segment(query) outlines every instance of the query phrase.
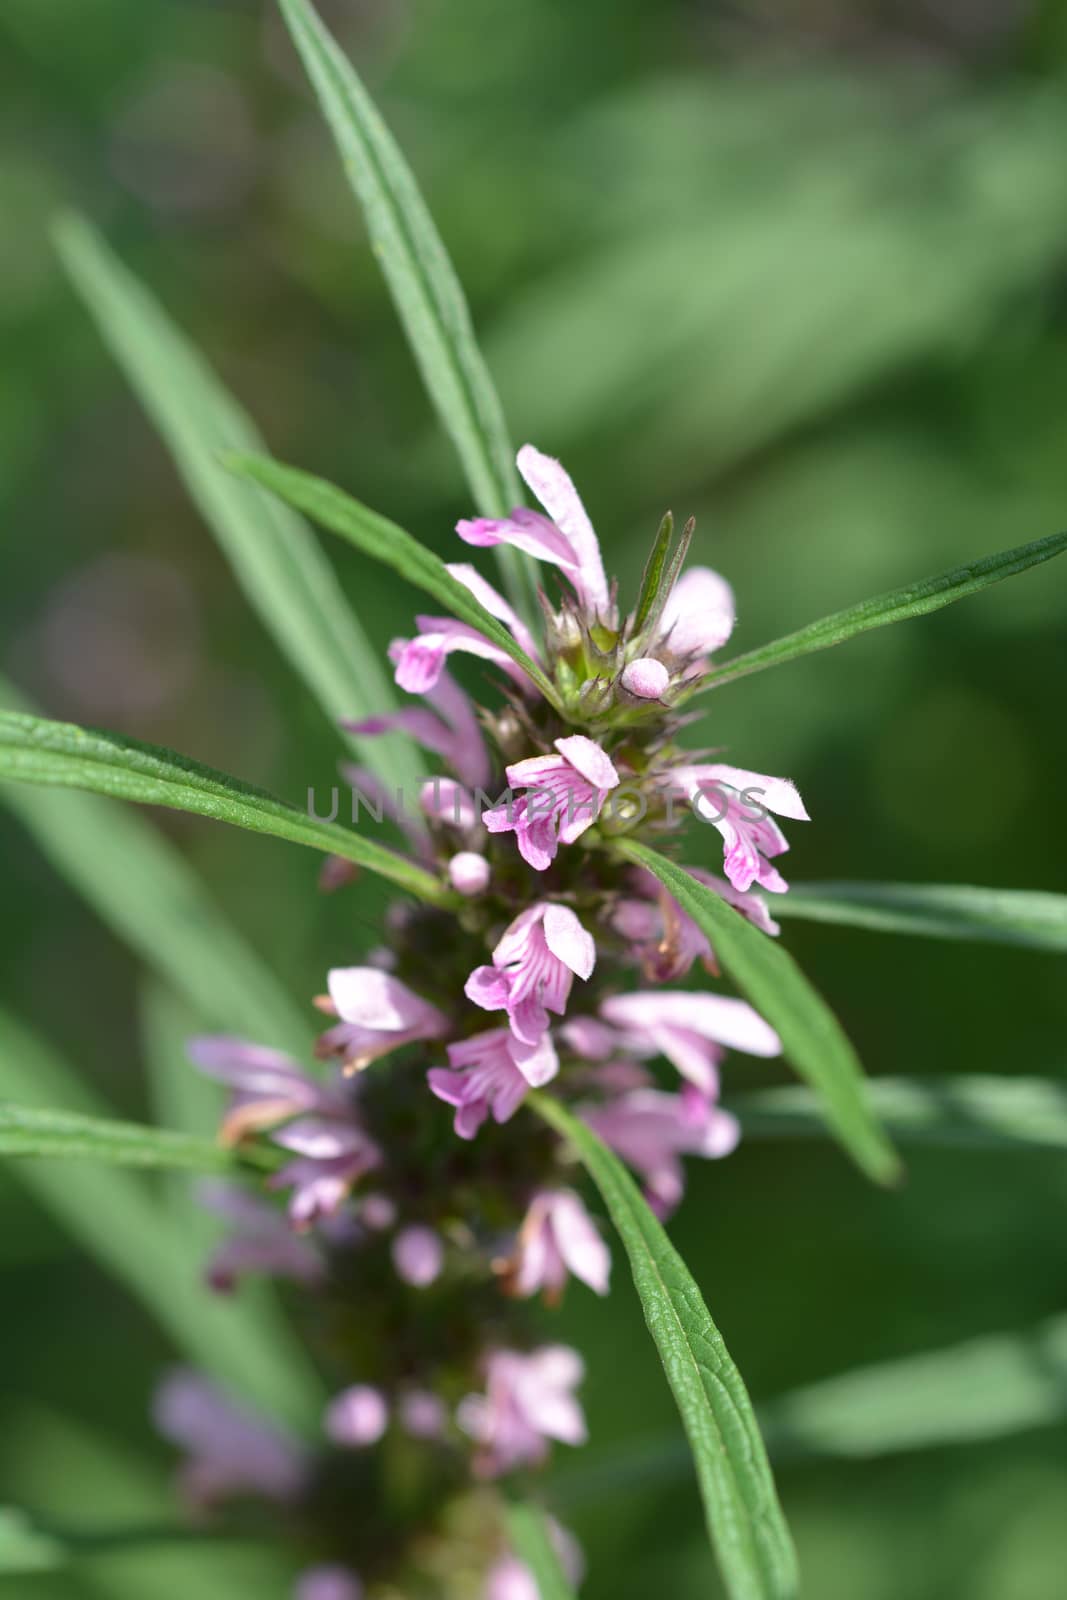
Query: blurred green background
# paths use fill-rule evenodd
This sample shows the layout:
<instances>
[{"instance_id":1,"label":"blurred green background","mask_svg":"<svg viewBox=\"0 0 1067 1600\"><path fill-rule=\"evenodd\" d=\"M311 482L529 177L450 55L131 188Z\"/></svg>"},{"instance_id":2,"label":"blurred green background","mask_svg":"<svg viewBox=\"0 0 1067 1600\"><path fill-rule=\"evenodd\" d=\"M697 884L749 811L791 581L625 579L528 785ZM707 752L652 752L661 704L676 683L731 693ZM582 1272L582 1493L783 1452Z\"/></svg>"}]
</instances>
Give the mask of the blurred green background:
<instances>
[{"instance_id":1,"label":"blurred green background","mask_svg":"<svg viewBox=\"0 0 1067 1600\"><path fill-rule=\"evenodd\" d=\"M1059 529L1067 519L1067 7L1007 0L759 0L733 5L686 0L336 0L323 7L405 147L464 280L514 434L566 460L628 594L663 508L697 516L696 558L720 568L737 588L742 649L878 590ZM456 465L438 437L331 145L268 0L5 0L0 13L0 668L52 714L150 737L294 798L331 779L337 740L268 642L51 254L49 216L71 202L89 212L253 411L278 455L333 477L444 553L468 504ZM815 820L792 828L792 876L917 879L1067 890L1063 829L1067 566L1058 562L950 611L733 686L711 701L699 737L746 766L794 777ZM749 1144L727 1163L697 1169L674 1231L757 1401L843 1369L1034 1322L1067 1306L1062 1220L1067 1179L1058 1156L913 1152L902 1191L874 1193L829 1145ZM151 1435L146 1398L169 1349L144 1314L68 1241L9 1171L2 1178L4 1291L0 1496L77 1523L165 1515L169 1454ZM782 1461L780 1480L811 1597L840 1600L1043 1600L1062 1591L1067 1444L1057 1427L861 1461ZM620 1264L609 1304L574 1292L553 1329L588 1353L589 1453L559 1465L560 1504L590 1556L587 1600L717 1594L692 1481L670 1456L674 1411ZM837 1008L872 1073L1064 1073L1067 988L1056 956L905 940L789 923L788 943ZM0 813L0 968L4 1003L37 1026L128 1115L148 1115L135 963ZM317 992L326 963L354 959L373 939L377 900L316 894L316 863L285 847L169 815L158 819L295 997ZM0 1580L2 1592L64 1596L283 1594L283 1579L239 1551L102 1557L61 1578ZM408 626L415 599L339 544L328 550L367 628L382 644ZM625 1481L607 1494L584 1472L590 1461ZM634 1441L651 1443L645 1466L623 1467Z\"/></svg>"}]
</instances>

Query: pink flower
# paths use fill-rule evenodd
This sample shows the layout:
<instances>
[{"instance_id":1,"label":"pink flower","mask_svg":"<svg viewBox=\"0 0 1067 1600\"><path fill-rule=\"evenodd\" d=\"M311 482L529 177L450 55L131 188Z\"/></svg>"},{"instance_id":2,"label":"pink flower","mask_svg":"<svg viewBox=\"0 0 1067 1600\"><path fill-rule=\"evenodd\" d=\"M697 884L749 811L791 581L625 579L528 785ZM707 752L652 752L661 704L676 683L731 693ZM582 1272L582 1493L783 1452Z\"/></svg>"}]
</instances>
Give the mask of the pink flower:
<instances>
[{"instance_id":1,"label":"pink flower","mask_svg":"<svg viewBox=\"0 0 1067 1600\"><path fill-rule=\"evenodd\" d=\"M435 1096L456 1108L454 1127L459 1138L472 1139L490 1114L499 1125L511 1119L530 1087L541 1087L556 1075L559 1063L548 1032L534 1047L523 1043L506 1029L493 1029L447 1047L451 1069L432 1068L426 1078Z\"/></svg>"},{"instance_id":2,"label":"pink flower","mask_svg":"<svg viewBox=\"0 0 1067 1600\"><path fill-rule=\"evenodd\" d=\"M732 886L740 892L748 891L754 882L770 892L785 892L789 887L770 861L789 847L779 827L767 815L767 811L800 820L810 820L798 793L790 781L723 764L703 764L676 768L669 776L673 790L684 794L698 817L716 827L724 841L724 868Z\"/></svg>"},{"instance_id":3,"label":"pink flower","mask_svg":"<svg viewBox=\"0 0 1067 1600\"><path fill-rule=\"evenodd\" d=\"M379 735L394 730L402 730L445 760L464 783L480 788L489 780L489 759L481 729L469 698L447 671L442 670L433 686L423 692L431 708L410 707L397 712L355 721L342 721L341 726L350 732L363 737ZM408 646L396 640L389 652L395 664Z\"/></svg>"},{"instance_id":4,"label":"pink flower","mask_svg":"<svg viewBox=\"0 0 1067 1600\"><path fill-rule=\"evenodd\" d=\"M736 1118L699 1096L670 1095L654 1089L637 1089L600 1105L582 1107L581 1117L618 1155L645 1178L647 1199L661 1217L668 1215L678 1204L684 1191L683 1153L715 1159L729 1154L737 1145L741 1133Z\"/></svg>"},{"instance_id":5,"label":"pink flower","mask_svg":"<svg viewBox=\"0 0 1067 1600\"><path fill-rule=\"evenodd\" d=\"M324 1418L324 1428L327 1435L334 1443L347 1447L366 1448L378 1442L385 1433L389 1418L387 1402L381 1391L369 1385L356 1384L344 1390L331 1401Z\"/></svg>"},{"instance_id":6,"label":"pink flower","mask_svg":"<svg viewBox=\"0 0 1067 1600\"><path fill-rule=\"evenodd\" d=\"M537 662L539 655L537 644L530 630L502 595L469 563L446 563L447 569L451 576L464 586L492 617L503 623L526 654Z\"/></svg>"},{"instance_id":7,"label":"pink flower","mask_svg":"<svg viewBox=\"0 0 1067 1600\"><path fill-rule=\"evenodd\" d=\"M443 1269L444 1249L440 1236L434 1229L420 1225L411 1225L398 1233L392 1242L391 1251L394 1266L401 1279L413 1287L427 1287L437 1279Z\"/></svg>"},{"instance_id":8,"label":"pink flower","mask_svg":"<svg viewBox=\"0 0 1067 1600\"><path fill-rule=\"evenodd\" d=\"M349 1569L338 1565L320 1565L305 1570L299 1575L293 1595L293 1600L364 1600L365 1589L357 1574Z\"/></svg>"},{"instance_id":9,"label":"pink flower","mask_svg":"<svg viewBox=\"0 0 1067 1600\"><path fill-rule=\"evenodd\" d=\"M575 975L586 981L595 967L595 944L572 910L562 905L539 903L522 912L507 929L493 951L493 965L477 967L466 982L465 993L472 1002L489 1011L507 1010L512 1033L526 1044L536 1045L549 1027L548 1011L563 1015Z\"/></svg>"},{"instance_id":10,"label":"pink flower","mask_svg":"<svg viewBox=\"0 0 1067 1600\"><path fill-rule=\"evenodd\" d=\"M250 1133L266 1129L301 1112L314 1111L327 1115L348 1116L349 1102L340 1087L313 1081L294 1060L281 1052L231 1036L215 1035L193 1038L187 1042L187 1052L192 1063L209 1076L228 1085L233 1093L219 1133L224 1144L234 1144Z\"/></svg>"},{"instance_id":11,"label":"pink flower","mask_svg":"<svg viewBox=\"0 0 1067 1600\"><path fill-rule=\"evenodd\" d=\"M481 547L507 544L537 558L559 566L572 585L588 616L607 620L611 610L611 599L596 534L570 477L558 462L526 443L517 454L517 466L526 484L548 513L547 517L520 507L501 519L478 518L459 522L456 530L466 543Z\"/></svg>"},{"instance_id":12,"label":"pink flower","mask_svg":"<svg viewBox=\"0 0 1067 1600\"><path fill-rule=\"evenodd\" d=\"M495 1352L486 1359L487 1387L485 1395L467 1395L457 1410L458 1425L478 1444L473 1467L479 1477L495 1478L520 1467L544 1461L550 1439L580 1446L587 1438L584 1414L572 1392L585 1374L581 1359L573 1349L553 1344L527 1354L505 1350Z\"/></svg>"},{"instance_id":13,"label":"pink flower","mask_svg":"<svg viewBox=\"0 0 1067 1600\"><path fill-rule=\"evenodd\" d=\"M415 638L403 644L397 660L396 681L400 687L413 694L425 693L437 683L448 655L457 651L474 655L498 665L512 676L525 680L519 668L501 648L492 643L470 625L452 618L419 615L415 618L420 632Z\"/></svg>"},{"instance_id":14,"label":"pink flower","mask_svg":"<svg viewBox=\"0 0 1067 1600\"><path fill-rule=\"evenodd\" d=\"M381 1164L381 1152L354 1120L344 1121L308 1115L290 1123L272 1135L273 1142L295 1153L299 1159L289 1162L267 1181L271 1189L291 1189L289 1216L294 1227L303 1232L319 1220L333 1216L361 1177Z\"/></svg>"},{"instance_id":15,"label":"pink flower","mask_svg":"<svg viewBox=\"0 0 1067 1600\"><path fill-rule=\"evenodd\" d=\"M157 1390L152 1408L155 1425L164 1437L185 1451L188 1458L181 1471L180 1486L189 1504L206 1509L230 1498L257 1495L281 1504L298 1500L307 1482L309 1463L303 1450L290 1438L229 1400L214 1384L193 1370L179 1369L167 1376Z\"/></svg>"},{"instance_id":16,"label":"pink flower","mask_svg":"<svg viewBox=\"0 0 1067 1600\"><path fill-rule=\"evenodd\" d=\"M361 1070L380 1057L410 1042L441 1037L449 1028L449 1020L439 1009L415 994L397 978L375 967L332 968L328 976L329 1006L343 1020L321 1036L319 1054L336 1054L343 1057L345 1073Z\"/></svg>"},{"instance_id":17,"label":"pink flower","mask_svg":"<svg viewBox=\"0 0 1067 1600\"><path fill-rule=\"evenodd\" d=\"M640 898L623 898L616 902L611 914L612 927L631 943L633 955L650 981L661 983L684 977L698 958L711 973L718 972L715 956L707 937L696 923L658 883L650 873L638 867L628 877ZM699 869L687 868L689 875L715 890L720 896L768 935L777 935L781 929L771 917L765 901L757 894L739 892L727 881Z\"/></svg>"},{"instance_id":18,"label":"pink flower","mask_svg":"<svg viewBox=\"0 0 1067 1600\"><path fill-rule=\"evenodd\" d=\"M781 1054L781 1041L773 1029L743 1000L704 992L646 991L612 997L601 1003L600 1014L606 1021L621 1030L620 1044L625 1051L641 1056L663 1054L702 1094L713 1098L718 1092L717 1066L727 1047L765 1058Z\"/></svg>"},{"instance_id":19,"label":"pink flower","mask_svg":"<svg viewBox=\"0 0 1067 1600\"><path fill-rule=\"evenodd\" d=\"M438 776L426 781L421 787L419 800L420 808L425 816L436 822L461 830L468 830L478 826L478 816L473 799L467 788L455 780Z\"/></svg>"},{"instance_id":20,"label":"pink flower","mask_svg":"<svg viewBox=\"0 0 1067 1600\"><path fill-rule=\"evenodd\" d=\"M733 630L736 614L733 591L725 580L709 568L691 567L680 577L667 600L660 618L658 634L674 658L694 658L693 664L702 672L707 664L705 659L727 642Z\"/></svg>"},{"instance_id":21,"label":"pink flower","mask_svg":"<svg viewBox=\"0 0 1067 1600\"><path fill-rule=\"evenodd\" d=\"M244 1274L268 1274L315 1287L326 1276L323 1258L313 1245L293 1232L281 1211L255 1197L236 1185L219 1182L206 1182L197 1186L197 1200L232 1224L235 1230L215 1248L205 1272L208 1285L222 1294L230 1291Z\"/></svg>"},{"instance_id":22,"label":"pink flower","mask_svg":"<svg viewBox=\"0 0 1067 1600\"><path fill-rule=\"evenodd\" d=\"M543 1290L550 1303L560 1298L570 1272L601 1296L608 1292L611 1263L610 1253L578 1195L567 1189L543 1191L534 1196L519 1232L514 1260L508 1265L507 1288L521 1298L530 1297Z\"/></svg>"},{"instance_id":23,"label":"pink flower","mask_svg":"<svg viewBox=\"0 0 1067 1600\"><path fill-rule=\"evenodd\" d=\"M609 792L619 785L619 775L610 759L594 741L578 734L554 740L558 754L527 759L506 768L509 787L532 792L483 813L483 821L491 833L515 832L520 854L535 870L544 871L556 856L559 843L571 844L597 820Z\"/></svg>"},{"instance_id":24,"label":"pink flower","mask_svg":"<svg viewBox=\"0 0 1067 1600\"><path fill-rule=\"evenodd\" d=\"M448 655L456 651L472 654L500 666L523 689L529 688L529 680L521 667L473 626L449 617L419 615L416 619L419 630L417 637L409 642L401 642L395 652L396 683L410 693L424 693L437 685ZM452 564L448 569L452 576L473 594L488 612L507 627L527 654L536 660L537 653L532 636L506 600L468 564Z\"/></svg>"},{"instance_id":25,"label":"pink flower","mask_svg":"<svg viewBox=\"0 0 1067 1600\"><path fill-rule=\"evenodd\" d=\"M359 1124L350 1094L340 1083L319 1083L307 1077L291 1059L273 1051L221 1035L192 1039L187 1047L191 1058L203 1071L232 1085L235 1092L220 1132L224 1142L234 1142L251 1131L265 1129L285 1120L285 1126L271 1132L272 1142L297 1154L298 1158L270 1177L269 1187L293 1189L288 1211L293 1226L301 1230L336 1211L360 1176L382 1162L380 1152ZM388 976L373 969L366 969L382 981Z\"/></svg>"}]
</instances>

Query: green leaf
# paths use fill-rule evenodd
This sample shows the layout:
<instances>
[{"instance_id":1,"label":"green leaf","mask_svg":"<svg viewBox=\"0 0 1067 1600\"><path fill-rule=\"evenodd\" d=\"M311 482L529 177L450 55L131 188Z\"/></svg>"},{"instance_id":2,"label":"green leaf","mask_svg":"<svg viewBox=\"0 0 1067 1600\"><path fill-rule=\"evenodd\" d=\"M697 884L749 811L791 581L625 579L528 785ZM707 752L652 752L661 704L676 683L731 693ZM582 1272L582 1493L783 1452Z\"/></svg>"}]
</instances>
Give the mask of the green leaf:
<instances>
[{"instance_id":1,"label":"green leaf","mask_svg":"<svg viewBox=\"0 0 1067 1600\"><path fill-rule=\"evenodd\" d=\"M236 1171L240 1165L234 1153L209 1140L181 1133L60 1110L29 1107L0 1102L0 1155L18 1157L84 1158L114 1165L190 1170L200 1172Z\"/></svg>"},{"instance_id":2,"label":"green leaf","mask_svg":"<svg viewBox=\"0 0 1067 1600\"><path fill-rule=\"evenodd\" d=\"M766 936L716 894L681 867L635 840L624 838L614 844L620 854L651 871L710 940L722 966L781 1037L786 1056L820 1096L828 1122L862 1169L878 1182L891 1182L899 1172L898 1160L872 1112L860 1062L835 1017L782 946Z\"/></svg>"},{"instance_id":3,"label":"green leaf","mask_svg":"<svg viewBox=\"0 0 1067 1600\"><path fill-rule=\"evenodd\" d=\"M68 1161L14 1161L8 1169L146 1309L187 1357L259 1409L307 1432L317 1430L322 1401L321 1386L301 1346L286 1328L269 1342L245 1314L241 1300L208 1295L202 1285L203 1260L197 1247L150 1188L145 1175L106 1166ZM66 1105L87 1118L109 1119L109 1112L59 1056L12 1017L0 1011L0 1096L32 1106Z\"/></svg>"},{"instance_id":4,"label":"green leaf","mask_svg":"<svg viewBox=\"0 0 1067 1600\"><path fill-rule=\"evenodd\" d=\"M38 1528L27 1514L17 1507L1 1506L0 1511L0 1576L55 1570L66 1563L69 1555L59 1540Z\"/></svg>"},{"instance_id":5,"label":"green leaf","mask_svg":"<svg viewBox=\"0 0 1067 1600\"><path fill-rule=\"evenodd\" d=\"M719 665L700 683L698 693L845 641L865 631L931 612L1059 555L1067 546L1067 533L1058 533L873 598L813 623L792 634Z\"/></svg>"},{"instance_id":6,"label":"green leaf","mask_svg":"<svg viewBox=\"0 0 1067 1600\"><path fill-rule=\"evenodd\" d=\"M540 667L522 650L511 633L485 610L469 591L449 573L444 563L403 529L361 504L337 487L309 473L261 457L228 455L225 460L234 472L248 476L303 511L437 600L451 615L476 629L520 666L554 707L559 710L558 695Z\"/></svg>"},{"instance_id":7,"label":"green leaf","mask_svg":"<svg viewBox=\"0 0 1067 1600\"><path fill-rule=\"evenodd\" d=\"M433 876L401 856L335 823L321 822L259 790L174 753L113 734L93 732L75 726L10 712L0 712L0 780L86 789L136 803L157 804L202 815L339 856L384 877L426 901L448 903L452 898Z\"/></svg>"},{"instance_id":8,"label":"green leaf","mask_svg":"<svg viewBox=\"0 0 1067 1600\"><path fill-rule=\"evenodd\" d=\"M279 0L281 9L334 138L351 185L365 215L372 248L382 270L428 394L457 451L479 512L500 518L523 500L514 469L514 457L498 396L476 342L464 292L409 167L354 69L307 0ZM498 555L513 604L529 618L537 615L534 564L514 550L500 549Z\"/></svg>"},{"instance_id":9,"label":"green leaf","mask_svg":"<svg viewBox=\"0 0 1067 1600\"><path fill-rule=\"evenodd\" d=\"M287 999L281 982L225 919L177 849L145 819L128 809L92 795L70 792L64 794L0 783L0 798L21 821L56 871L67 879L120 938L214 1027L266 1040L300 1058L310 1053L315 1035L302 1010ZM28 713L27 705L0 679L0 706Z\"/></svg>"},{"instance_id":10,"label":"green leaf","mask_svg":"<svg viewBox=\"0 0 1067 1600\"><path fill-rule=\"evenodd\" d=\"M775 916L939 938L981 941L1067 951L1067 896L1041 891L1004 890L960 885L828 882L792 886L787 895L774 897Z\"/></svg>"},{"instance_id":11,"label":"green leaf","mask_svg":"<svg viewBox=\"0 0 1067 1600\"><path fill-rule=\"evenodd\" d=\"M829 1455L850 1458L872 1458L896 1451L935 1447L997 1437L1033 1427L1048 1426L1067 1418L1067 1316L1056 1316L1030 1330L975 1338L944 1348L870 1365L796 1389L760 1408L775 1455Z\"/></svg>"},{"instance_id":12,"label":"green leaf","mask_svg":"<svg viewBox=\"0 0 1067 1600\"><path fill-rule=\"evenodd\" d=\"M868 1098L887 1129L902 1141L941 1147L1067 1149L1067 1083L1038 1078L969 1075L918 1079L881 1078L870 1081ZM801 1085L739 1093L728 1100L728 1108L739 1117L747 1137L821 1137L826 1131L817 1098Z\"/></svg>"},{"instance_id":13,"label":"green leaf","mask_svg":"<svg viewBox=\"0 0 1067 1600\"><path fill-rule=\"evenodd\" d=\"M643 572L638 602L634 612L634 632L639 632L652 615L654 606L657 616L662 607L659 598L673 534L674 521L672 513L668 510L663 517Z\"/></svg>"},{"instance_id":14,"label":"green leaf","mask_svg":"<svg viewBox=\"0 0 1067 1600\"><path fill-rule=\"evenodd\" d=\"M218 463L221 450L261 452L265 446L254 424L154 299L85 220L73 214L59 219L53 232L66 271L91 312L106 343L162 435L195 504L215 534L245 596L333 723L390 710L395 696L379 654L364 634L311 530L297 514L251 485L237 481ZM362 759L389 787L411 789L423 773L419 757L409 740L395 733L386 739L350 740Z\"/></svg>"},{"instance_id":15,"label":"green leaf","mask_svg":"<svg viewBox=\"0 0 1067 1600\"><path fill-rule=\"evenodd\" d=\"M565 1575L558 1555L551 1539L549 1525L543 1511L534 1505L511 1503L506 1510L508 1533L516 1555L531 1571L535 1580L540 1600L574 1600L574 1592Z\"/></svg>"},{"instance_id":16,"label":"green leaf","mask_svg":"<svg viewBox=\"0 0 1067 1600\"><path fill-rule=\"evenodd\" d=\"M677 1404L696 1465L708 1529L731 1600L765 1600L796 1595L798 1583L794 1553L747 1391L690 1273L618 1158L555 1098L537 1092L527 1102L574 1147L597 1186L627 1252L643 1311Z\"/></svg>"},{"instance_id":17,"label":"green leaf","mask_svg":"<svg viewBox=\"0 0 1067 1600\"><path fill-rule=\"evenodd\" d=\"M823 1457L874 1459L891 1453L964 1444L1060 1423L1067 1417L1067 1316L1059 1315L1029 1329L994 1334L861 1367L789 1391L759 1407L758 1415L772 1459L785 1461ZM600 1463L569 1466L553 1475L552 1494L560 1505L607 1502L653 1481L660 1485L680 1481L689 1471L689 1458L674 1436L665 1433L638 1439Z\"/></svg>"}]
</instances>

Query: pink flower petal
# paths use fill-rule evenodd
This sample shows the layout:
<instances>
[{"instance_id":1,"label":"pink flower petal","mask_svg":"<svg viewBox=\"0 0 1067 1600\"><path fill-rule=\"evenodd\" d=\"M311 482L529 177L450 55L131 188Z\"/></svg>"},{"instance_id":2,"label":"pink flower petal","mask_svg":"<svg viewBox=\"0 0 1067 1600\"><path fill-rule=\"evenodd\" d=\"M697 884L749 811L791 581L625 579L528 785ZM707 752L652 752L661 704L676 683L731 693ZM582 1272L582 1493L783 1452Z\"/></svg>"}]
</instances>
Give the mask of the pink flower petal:
<instances>
[{"instance_id":1,"label":"pink flower petal","mask_svg":"<svg viewBox=\"0 0 1067 1600\"><path fill-rule=\"evenodd\" d=\"M573 549L579 566L573 580L581 597L593 611L606 616L610 603L610 596L597 537L572 480L557 460L543 454L529 443L518 451L517 466L524 480Z\"/></svg>"},{"instance_id":2,"label":"pink flower petal","mask_svg":"<svg viewBox=\"0 0 1067 1600\"><path fill-rule=\"evenodd\" d=\"M450 574L467 589L489 614L502 623L510 630L523 650L534 660L538 659L538 652L535 640L523 621L499 592L469 563L447 563L446 567Z\"/></svg>"},{"instance_id":3,"label":"pink flower petal","mask_svg":"<svg viewBox=\"0 0 1067 1600\"><path fill-rule=\"evenodd\" d=\"M571 735L554 741L555 747L578 773L598 790L609 790L618 786L620 779L614 764L597 743L583 735ZM510 778L513 769L508 769ZM528 763L518 763L524 767Z\"/></svg>"},{"instance_id":4,"label":"pink flower petal","mask_svg":"<svg viewBox=\"0 0 1067 1600\"><path fill-rule=\"evenodd\" d=\"M528 1085L539 1089L556 1077L559 1069L559 1061L549 1033L545 1033L534 1046L513 1038L509 1046L512 1059Z\"/></svg>"},{"instance_id":5,"label":"pink flower petal","mask_svg":"<svg viewBox=\"0 0 1067 1600\"><path fill-rule=\"evenodd\" d=\"M725 579L710 569L700 566L689 568L679 579L665 605L660 621L660 635L667 636L670 649L678 654L710 655L727 642L733 630L736 614L733 591Z\"/></svg>"},{"instance_id":6,"label":"pink flower petal","mask_svg":"<svg viewBox=\"0 0 1067 1600\"><path fill-rule=\"evenodd\" d=\"M588 980L594 970L596 959L596 948L593 938L582 925L575 913L566 907L553 904L545 908L543 920L544 935L549 951L582 980Z\"/></svg>"}]
</instances>

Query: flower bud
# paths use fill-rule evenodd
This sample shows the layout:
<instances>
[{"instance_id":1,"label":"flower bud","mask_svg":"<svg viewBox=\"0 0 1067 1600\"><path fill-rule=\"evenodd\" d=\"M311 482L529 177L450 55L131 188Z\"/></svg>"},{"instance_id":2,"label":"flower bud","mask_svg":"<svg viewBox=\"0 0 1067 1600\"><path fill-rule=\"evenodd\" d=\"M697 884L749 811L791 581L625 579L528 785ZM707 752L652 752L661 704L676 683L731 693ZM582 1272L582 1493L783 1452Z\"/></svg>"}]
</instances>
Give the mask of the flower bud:
<instances>
[{"instance_id":1,"label":"flower bud","mask_svg":"<svg viewBox=\"0 0 1067 1600\"><path fill-rule=\"evenodd\" d=\"M385 1432L388 1422L388 1407L381 1391L368 1385L355 1385L339 1393L328 1407L324 1420L324 1428L329 1438L336 1444L351 1447L367 1447L376 1443Z\"/></svg>"},{"instance_id":2,"label":"flower bud","mask_svg":"<svg viewBox=\"0 0 1067 1600\"><path fill-rule=\"evenodd\" d=\"M476 852L462 851L453 856L448 863L448 876L453 888L460 894L471 897L482 894L488 886L490 879L490 867L485 857Z\"/></svg>"},{"instance_id":3,"label":"flower bud","mask_svg":"<svg viewBox=\"0 0 1067 1600\"><path fill-rule=\"evenodd\" d=\"M661 698L669 683L670 675L667 668L659 661L651 657L643 657L630 662L623 671L621 677L621 682L624 689L637 698L653 700Z\"/></svg>"}]
</instances>

